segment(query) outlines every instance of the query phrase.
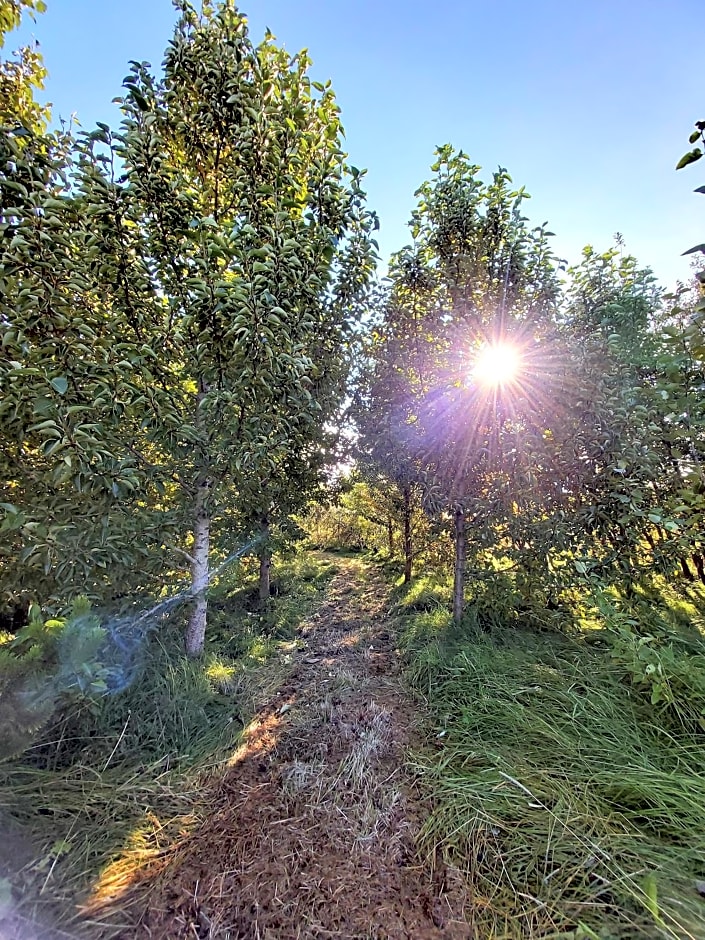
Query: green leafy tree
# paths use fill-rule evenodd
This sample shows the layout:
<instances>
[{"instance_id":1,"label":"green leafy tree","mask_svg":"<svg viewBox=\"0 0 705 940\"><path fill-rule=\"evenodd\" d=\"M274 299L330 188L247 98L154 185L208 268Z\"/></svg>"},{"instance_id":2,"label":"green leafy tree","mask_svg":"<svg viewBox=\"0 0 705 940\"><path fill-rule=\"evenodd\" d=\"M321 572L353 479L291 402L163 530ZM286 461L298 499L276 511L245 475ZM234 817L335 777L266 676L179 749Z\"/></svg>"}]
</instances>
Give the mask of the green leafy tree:
<instances>
[{"instance_id":1,"label":"green leafy tree","mask_svg":"<svg viewBox=\"0 0 705 940\"><path fill-rule=\"evenodd\" d=\"M695 146L683 155L676 166L678 171L700 160L705 154L705 120L695 122L695 130L690 134L689 143ZM705 315L705 270L701 269L696 272L695 277L700 287L701 295L695 305L695 321L701 326L701 339L705 334L703 327L703 319ZM693 254L697 256L705 254L705 242L687 249L684 254ZM705 184L694 189L696 193L705 195ZM705 340L700 344L705 346Z\"/></svg>"},{"instance_id":2,"label":"green leafy tree","mask_svg":"<svg viewBox=\"0 0 705 940\"><path fill-rule=\"evenodd\" d=\"M661 304L661 292L650 270L641 268L633 257L623 252L619 238L616 246L601 254L588 245L579 264L569 270L562 311L562 325L571 378L567 391L571 401L571 413L564 429L564 443L560 455L561 488L567 499L569 541L579 573L584 573L587 566L629 579L635 575L643 555L644 536L650 532L657 509L665 458L659 414L663 414L661 395L652 393L659 376L658 339L653 327Z\"/></svg>"},{"instance_id":3,"label":"green leafy tree","mask_svg":"<svg viewBox=\"0 0 705 940\"><path fill-rule=\"evenodd\" d=\"M462 617L468 531L478 543L489 538L496 507L490 493L502 475L502 453L510 448L508 437L531 425L532 403L526 394L518 394L510 406L492 391L471 381L472 360L482 346L500 341L515 342L529 361L539 336L555 310L558 287L545 227L530 228L520 210L527 195L523 189L515 189L506 170L499 169L486 184L466 155L448 146L438 149L433 178L418 190L419 202L410 222L415 244L399 253L394 263L392 297L385 315L376 389L370 400L382 405L381 427L404 439L410 461L423 487L426 507L450 522L454 545L454 615L457 621ZM374 446L389 451L381 437Z\"/></svg>"},{"instance_id":4,"label":"green leafy tree","mask_svg":"<svg viewBox=\"0 0 705 940\"><path fill-rule=\"evenodd\" d=\"M242 528L267 509L276 493L278 513L286 511L287 489L281 482L295 456L313 450L340 395L345 337L354 303L375 263L369 233L374 220L365 207L358 172L345 166L338 112L331 88L310 81L306 54L291 57L268 37L257 47L250 42L245 19L230 2L197 11L186 1L165 56L163 77L156 79L146 63L133 63L122 104L124 119L119 133L103 125L81 140L76 167L59 191L42 190L29 210L8 217L16 233L3 261L8 300L5 366L12 369L13 393L4 406L16 442L51 463L42 472L64 475L66 486L101 490L121 510L146 503L159 517L152 549L174 536L173 548L189 562L193 608L186 635L187 652L196 656L203 648L212 550L228 555L234 517ZM123 529L149 550L137 513ZM37 403L43 394L49 403L38 422Z\"/></svg>"},{"instance_id":5,"label":"green leafy tree","mask_svg":"<svg viewBox=\"0 0 705 940\"><path fill-rule=\"evenodd\" d=\"M34 91L43 89L47 73L41 56L36 45L19 48L10 59L0 59L0 125L19 126L35 132L42 132L45 128L50 115L49 107L38 104L34 97ZM19 27L24 11L32 15L46 11L46 4L41 0L0 0L0 50L4 47L8 33Z\"/></svg>"},{"instance_id":6,"label":"green leafy tree","mask_svg":"<svg viewBox=\"0 0 705 940\"><path fill-rule=\"evenodd\" d=\"M415 553L413 513L420 508L420 463L416 456L418 448L412 416L412 398L409 390L420 366L421 340L418 331L419 309L415 308L414 334L410 337L403 325L398 331L395 316L399 302L395 288L389 298L382 298L382 317L370 332L363 353L364 366L356 377L352 413L358 434L355 456L362 476L379 494L384 494L385 508L376 510L376 517L380 522L384 516L388 529L389 555L393 554L395 528L400 531L404 562L404 583L411 581Z\"/></svg>"}]
</instances>

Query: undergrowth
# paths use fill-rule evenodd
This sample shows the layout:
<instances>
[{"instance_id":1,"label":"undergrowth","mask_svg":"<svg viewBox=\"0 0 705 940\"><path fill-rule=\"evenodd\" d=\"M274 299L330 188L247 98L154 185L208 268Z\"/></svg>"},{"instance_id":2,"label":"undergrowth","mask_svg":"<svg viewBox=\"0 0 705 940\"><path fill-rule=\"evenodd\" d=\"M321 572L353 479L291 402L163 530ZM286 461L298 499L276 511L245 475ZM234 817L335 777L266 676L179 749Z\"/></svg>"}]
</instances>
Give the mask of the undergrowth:
<instances>
[{"instance_id":1,"label":"undergrowth","mask_svg":"<svg viewBox=\"0 0 705 940\"><path fill-rule=\"evenodd\" d=\"M324 558L302 554L278 561L271 603L262 614L253 607L254 588L247 565L223 577L210 589L211 616L206 654L197 662L185 658L181 641L182 624L177 617L144 639L139 667L127 687L116 693L90 697L58 709L41 734L20 756L0 763L0 825L14 848L7 858L0 851L0 888L6 896L11 885L13 917L59 928L70 926L72 934L87 928L76 919L76 903L88 894L95 879L112 858L127 849L131 866L160 853L177 836L194 827L207 809L207 780L228 759L268 683L276 683L284 670L297 628L336 569Z\"/></svg>"},{"instance_id":2,"label":"undergrowth","mask_svg":"<svg viewBox=\"0 0 705 940\"><path fill-rule=\"evenodd\" d=\"M399 594L397 603L411 686L428 707L434 748L416 760L416 769L434 807L422 830L422 846L432 857L437 852L464 872L472 887L474 930L482 938L557 938L705 937L705 900L700 893L705 872L705 751L703 641L697 630L676 628L673 619L650 603L622 605L613 598L600 606L601 628L578 634L570 617L563 633L549 616L541 633L518 622L515 613L504 625L472 602L463 627L453 627L446 607L418 601L436 594L418 584Z\"/></svg>"}]
</instances>

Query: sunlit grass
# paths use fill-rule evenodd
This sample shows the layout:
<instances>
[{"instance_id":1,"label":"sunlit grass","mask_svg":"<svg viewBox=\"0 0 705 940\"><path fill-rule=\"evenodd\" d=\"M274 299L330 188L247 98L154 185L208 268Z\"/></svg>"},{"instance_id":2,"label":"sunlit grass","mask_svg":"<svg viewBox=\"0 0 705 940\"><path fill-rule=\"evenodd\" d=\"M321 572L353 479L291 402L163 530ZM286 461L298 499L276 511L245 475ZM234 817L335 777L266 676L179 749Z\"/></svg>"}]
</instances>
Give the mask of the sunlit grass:
<instances>
[{"instance_id":1,"label":"sunlit grass","mask_svg":"<svg viewBox=\"0 0 705 940\"><path fill-rule=\"evenodd\" d=\"M416 611L425 611L447 606L451 598L450 582L441 576L432 574L416 577L407 587L401 581L396 585L397 605L398 610L403 613L410 613Z\"/></svg>"},{"instance_id":2,"label":"sunlit grass","mask_svg":"<svg viewBox=\"0 0 705 940\"><path fill-rule=\"evenodd\" d=\"M219 657L213 657L205 667L205 674L209 681L216 690L223 692L231 691L236 687L236 683L238 672L236 665L231 662L226 661Z\"/></svg>"}]
</instances>

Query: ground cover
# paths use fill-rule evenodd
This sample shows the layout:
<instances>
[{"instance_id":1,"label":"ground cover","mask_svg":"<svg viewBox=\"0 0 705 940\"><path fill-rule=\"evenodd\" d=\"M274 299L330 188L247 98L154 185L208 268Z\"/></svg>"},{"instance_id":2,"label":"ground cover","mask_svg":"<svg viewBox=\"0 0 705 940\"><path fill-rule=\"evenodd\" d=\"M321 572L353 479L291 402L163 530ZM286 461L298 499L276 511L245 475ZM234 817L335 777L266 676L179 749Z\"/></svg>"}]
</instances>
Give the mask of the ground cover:
<instances>
[{"instance_id":1,"label":"ground cover","mask_svg":"<svg viewBox=\"0 0 705 940\"><path fill-rule=\"evenodd\" d=\"M87 740L90 715L76 718L23 758L3 765L3 814L15 821L5 844L6 885L25 886L24 898L4 906L7 937L33 937L27 924L40 924L45 938L325 938L541 938L621 940L631 937L699 938L705 935L705 880L703 710L705 700L698 598L641 593L628 604L613 591L582 628L574 616L560 630L552 609L540 631L538 611L523 624L519 610L505 624L480 591L463 624L454 628L447 610L448 587L440 576L393 588L394 570L356 555L314 553L285 568L266 618L256 613L253 589L223 584L215 588L213 646L200 665L172 656L166 641L153 647L150 678L94 717L94 741ZM80 725L84 739L70 742Z\"/></svg>"},{"instance_id":2,"label":"ground cover","mask_svg":"<svg viewBox=\"0 0 705 940\"><path fill-rule=\"evenodd\" d=\"M418 857L417 838L429 809L406 758L410 748L423 746L416 728L418 710L402 687L395 638L388 621L389 589L377 568L357 557L317 558L314 565L337 573L287 640L270 639L267 661L244 677L221 654L206 661L204 671L234 703L242 700L242 684L249 682L250 718L242 734L217 745L209 738L210 758L178 763L169 777L165 768L136 768L128 781L109 768L94 781L85 766L64 771L57 794L65 802L69 789L76 793L70 811L79 822L65 833L66 858L59 857L46 881L65 890L52 892L55 900L80 901L78 916L63 914L62 925L72 936L103 937L300 938L466 938L468 896L456 868ZM92 855L81 872L70 872L77 855L74 841ZM27 768L23 786L37 794L42 785ZM95 838L94 825L99 819L104 829L104 844ZM21 797L22 780L15 779L15 800ZM45 905L44 924L57 906ZM85 888L78 898L72 893L81 881Z\"/></svg>"},{"instance_id":3,"label":"ground cover","mask_svg":"<svg viewBox=\"0 0 705 940\"><path fill-rule=\"evenodd\" d=\"M478 937L604 938L705 936L705 902L702 897L705 847L700 819L705 811L702 638L691 628L696 612L692 602L668 605L653 597L634 600L629 616L614 595L603 603L603 629L594 629L540 632L522 627L520 615L503 627L471 604L464 627L452 628L437 585L415 585L399 596L410 682L432 719L427 733L435 740L436 750L420 753L416 766L435 806L421 833L421 846L463 869L473 896L472 921Z\"/></svg>"}]
</instances>

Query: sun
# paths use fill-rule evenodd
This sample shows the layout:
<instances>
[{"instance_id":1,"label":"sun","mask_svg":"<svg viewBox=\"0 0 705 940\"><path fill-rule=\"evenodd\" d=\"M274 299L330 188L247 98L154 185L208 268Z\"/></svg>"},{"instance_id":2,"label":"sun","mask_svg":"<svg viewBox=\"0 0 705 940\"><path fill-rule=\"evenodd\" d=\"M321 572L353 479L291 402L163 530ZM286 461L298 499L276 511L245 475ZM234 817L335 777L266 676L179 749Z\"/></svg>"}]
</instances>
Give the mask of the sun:
<instances>
[{"instance_id":1,"label":"sun","mask_svg":"<svg viewBox=\"0 0 705 940\"><path fill-rule=\"evenodd\" d=\"M479 351L472 370L472 377L475 382L487 386L502 386L510 383L517 378L520 368L520 356L518 350L512 345L505 343L492 343L486 345Z\"/></svg>"}]
</instances>

